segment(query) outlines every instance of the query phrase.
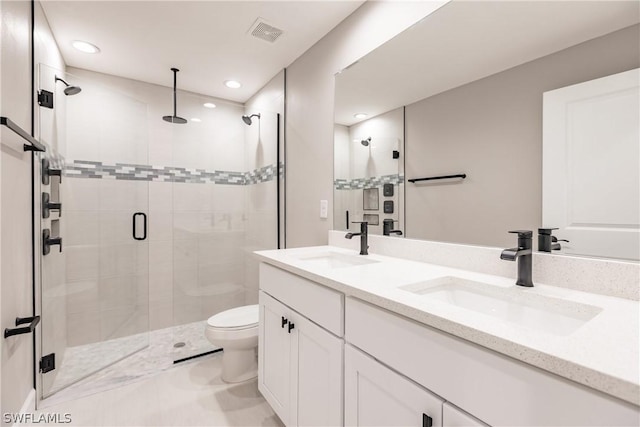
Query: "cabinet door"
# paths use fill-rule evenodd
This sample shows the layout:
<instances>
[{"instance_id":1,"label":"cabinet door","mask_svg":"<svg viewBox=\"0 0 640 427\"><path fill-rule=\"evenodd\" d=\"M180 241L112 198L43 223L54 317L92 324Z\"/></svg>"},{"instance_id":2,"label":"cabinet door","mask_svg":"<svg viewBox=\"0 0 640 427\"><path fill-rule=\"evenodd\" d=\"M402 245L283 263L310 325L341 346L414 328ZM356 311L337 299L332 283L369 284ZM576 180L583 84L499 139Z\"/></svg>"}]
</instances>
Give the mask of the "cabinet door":
<instances>
[{"instance_id":1,"label":"cabinet door","mask_svg":"<svg viewBox=\"0 0 640 427\"><path fill-rule=\"evenodd\" d=\"M291 417L292 425L305 426L343 426L343 372L342 368L344 345L343 341L295 312L291 312L294 326L291 331L292 359L292 382Z\"/></svg>"},{"instance_id":2,"label":"cabinet door","mask_svg":"<svg viewBox=\"0 0 640 427\"><path fill-rule=\"evenodd\" d=\"M488 425L479 420L454 406L448 403L444 403L443 408L443 427L488 427Z\"/></svg>"},{"instance_id":3,"label":"cabinet door","mask_svg":"<svg viewBox=\"0 0 640 427\"><path fill-rule=\"evenodd\" d=\"M290 345L291 340L287 328L289 317L289 309L263 292L259 292L260 319L259 330L259 373L258 388L267 401L285 424L290 425L288 418L290 407L290 374L291 370L290 361L291 350Z\"/></svg>"},{"instance_id":4,"label":"cabinet door","mask_svg":"<svg viewBox=\"0 0 640 427\"><path fill-rule=\"evenodd\" d=\"M442 410L443 400L417 385L405 377L393 371L350 345L346 345L345 354L345 426L411 426L415 427L442 426Z\"/></svg>"}]
</instances>

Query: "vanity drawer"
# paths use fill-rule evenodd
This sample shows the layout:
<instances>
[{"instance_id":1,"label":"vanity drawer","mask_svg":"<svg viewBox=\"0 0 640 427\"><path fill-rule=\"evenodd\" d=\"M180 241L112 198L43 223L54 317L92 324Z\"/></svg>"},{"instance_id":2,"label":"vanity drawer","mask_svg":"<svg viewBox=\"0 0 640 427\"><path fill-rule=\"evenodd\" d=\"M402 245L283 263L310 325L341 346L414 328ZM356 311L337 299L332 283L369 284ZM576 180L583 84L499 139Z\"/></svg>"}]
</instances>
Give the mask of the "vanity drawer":
<instances>
[{"instance_id":1,"label":"vanity drawer","mask_svg":"<svg viewBox=\"0 0 640 427\"><path fill-rule=\"evenodd\" d=\"M260 289L298 312L309 319L341 338L344 334L344 294L278 268L265 263L260 263Z\"/></svg>"},{"instance_id":2,"label":"vanity drawer","mask_svg":"<svg viewBox=\"0 0 640 427\"><path fill-rule=\"evenodd\" d=\"M375 358L481 420L493 426L508 425L534 425L538 426L561 425L585 426L606 425L638 425L640 413L637 407L482 347L350 297L346 299L345 316L345 341L363 350Z\"/></svg>"}]
</instances>

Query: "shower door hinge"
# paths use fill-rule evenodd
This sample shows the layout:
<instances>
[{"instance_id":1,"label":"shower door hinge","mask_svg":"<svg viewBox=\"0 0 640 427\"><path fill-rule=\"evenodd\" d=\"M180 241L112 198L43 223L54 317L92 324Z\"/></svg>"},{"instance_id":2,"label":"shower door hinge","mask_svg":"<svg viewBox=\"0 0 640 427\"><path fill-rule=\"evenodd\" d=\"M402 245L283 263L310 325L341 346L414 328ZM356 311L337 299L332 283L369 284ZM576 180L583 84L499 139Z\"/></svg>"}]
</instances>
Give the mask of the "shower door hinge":
<instances>
[{"instance_id":1,"label":"shower door hinge","mask_svg":"<svg viewBox=\"0 0 640 427\"><path fill-rule=\"evenodd\" d=\"M41 373L46 373L51 371L55 369L55 353L51 353L42 357L39 364L39 368Z\"/></svg>"},{"instance_id":2,"label":"shower door hinge","mask_svg":"<svg viewBox=\"0 0 640 427\"><path fill-rule=\"evenodd\" d=\"M40 106L48 108L53 109L54 107L53 93L45 90L41 90L38 94L38 103Z\"/></svg>"}]
</instances>

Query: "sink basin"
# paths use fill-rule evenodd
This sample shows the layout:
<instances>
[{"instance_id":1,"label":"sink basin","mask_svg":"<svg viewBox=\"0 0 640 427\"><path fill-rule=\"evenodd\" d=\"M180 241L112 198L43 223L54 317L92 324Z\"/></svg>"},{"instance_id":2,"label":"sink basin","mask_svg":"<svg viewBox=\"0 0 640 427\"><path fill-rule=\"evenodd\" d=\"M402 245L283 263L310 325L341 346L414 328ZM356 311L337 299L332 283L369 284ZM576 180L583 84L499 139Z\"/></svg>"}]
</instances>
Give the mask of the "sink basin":
<instances>
[{"instance_id":1,"label":"sink basin","mask_svg":"<svg viewBox=\"0 0 640 427\"><path fill-rule=\"evenodd\" d=\"M603 310L599 307L531 293L517 287L503 288L483 283L452 276L447 276L423 282L402 286L398 289L420 295L433 301L455 306L503 320L509 322L555 335L569 335L593 318Z\"/></svg>"},{"instance_id":2,"label":"sink basin","mask_svg":"<svg viewBox=\"0 0 640 427\"><path fill-rule=\"evenodd\" d=\"M333 269L350 267L376 263L380 261L370 259L366 256L351 255L334 252L326 252L324 253L316 254L297 257L297 259L314 266Z\"/></svg>"}]
</instances>

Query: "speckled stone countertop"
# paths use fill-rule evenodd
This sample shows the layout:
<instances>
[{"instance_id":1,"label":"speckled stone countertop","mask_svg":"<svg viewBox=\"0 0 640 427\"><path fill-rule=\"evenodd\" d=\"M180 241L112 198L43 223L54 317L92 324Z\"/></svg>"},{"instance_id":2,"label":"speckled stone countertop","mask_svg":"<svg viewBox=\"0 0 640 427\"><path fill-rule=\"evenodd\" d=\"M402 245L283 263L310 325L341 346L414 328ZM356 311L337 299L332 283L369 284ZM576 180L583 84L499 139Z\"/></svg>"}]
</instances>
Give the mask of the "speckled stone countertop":
<instances>
[{"instance_id":1,"label":"speckled stone countertop","mask_svg":"<svg viewBox=\"0 0 640 427\"><path fill-rule=\"evenodd\" d=\"M260 251L255 253L259 260L283 269L351 296L537 367L631 403L640 406L640 309L637 301L585 292L537 283L533 288L515 287L513 279L437 265L372 254L365 258L375 263L330 268L322 263L314 263L305 258L330 254L341 256L359 256L357 251L330 246ZM450 276L484 284L492 291L521 292L532 301L552 298L561 311L568 308L596 312L595 316L574 330L553 332L494 317L474 310L470 310L410 292L411 285L446 276Z\"/></svg>"}]
</instances>

